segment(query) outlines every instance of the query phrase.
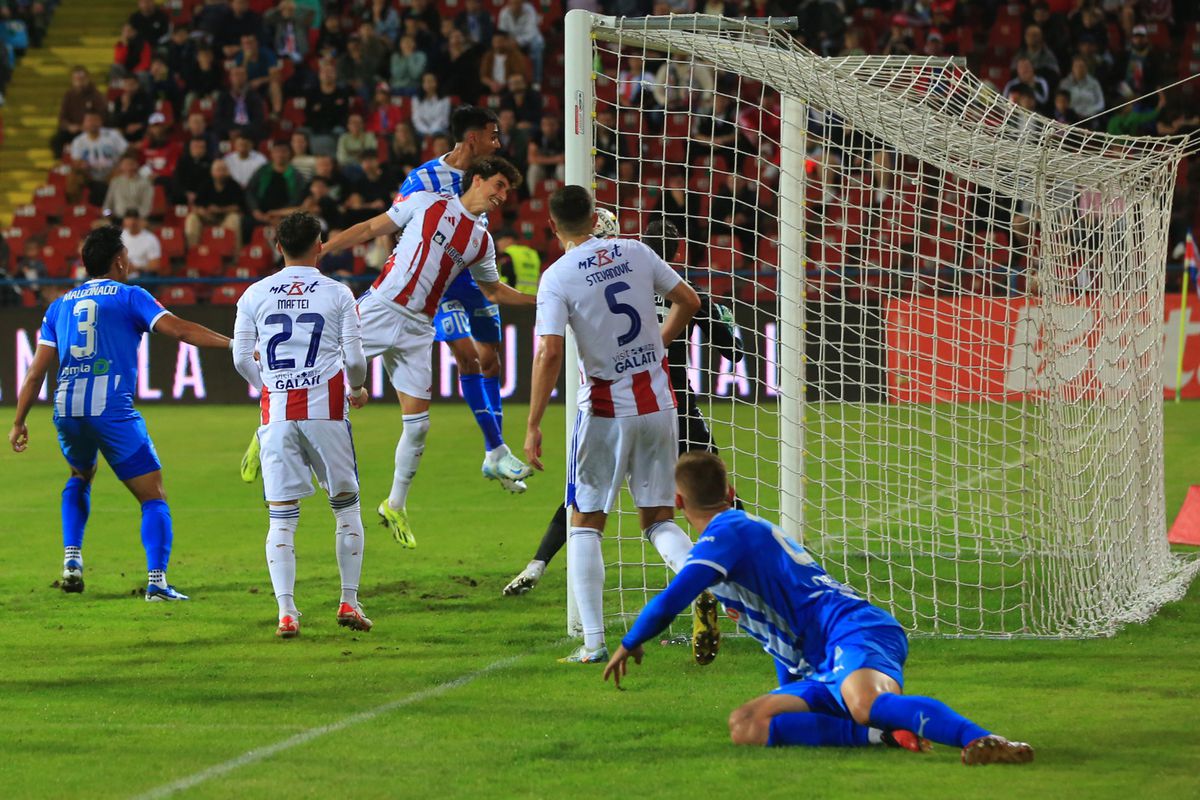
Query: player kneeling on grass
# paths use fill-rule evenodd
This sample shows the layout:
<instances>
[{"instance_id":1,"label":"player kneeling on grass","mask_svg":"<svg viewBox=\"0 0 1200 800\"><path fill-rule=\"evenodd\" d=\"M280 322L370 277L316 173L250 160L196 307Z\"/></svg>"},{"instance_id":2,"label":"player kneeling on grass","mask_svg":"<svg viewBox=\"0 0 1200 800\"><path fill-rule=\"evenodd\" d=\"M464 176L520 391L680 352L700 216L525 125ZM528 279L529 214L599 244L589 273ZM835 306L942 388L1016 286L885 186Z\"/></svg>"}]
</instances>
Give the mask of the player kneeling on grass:
<instances>
[{"instance_id":1,"label":"player kneeling on grass","mask_svg":"<svg viewBox=\"0 0 1200 800\"><path fill-rule=\"evenodd\" d=\"M141 415L133 408L133 389L138 385L137 352L142 335L151 330L199 346L228 348L230 339L205 327L179 318L167 311L143 288L123 284L131 268L119 228L105 226L89 233L82 246L82 257L89 279L51 304L42 322L36 354L18 394L15 419L8 439L16 453L28 448L27 416L47 373L57 359L59 368L54 403L54 421L63 455L72 470L61 497L64 561L62 591L84 591L82 548L85 527L90 513L90 489L96 470L98 453L102 453L116 475L142 505L141 536L146 555L148 572L147 601L173 601L189 599L166 582L166 573L173 540L172 520L163 489L161 465Z\"/></svg>"},{"instance_id":2,"label":"player kneeling on grass","mask_svg":"<svg viewBox=\"0 0 1200 800\"><path fill-rule=\"evenodd\" d=\"M294 603L295 565L294 539L300 513L299 500L313 494L312 473L328 494L335 519L335 544L342 589L337 624L361 631L371 630L372 622L364 614L357 598L364 542L355 456L347 409L346 382L350 384L349 404L357 408L366 404L366 364L354 299L348 287L321 274L314 266L321 248L321 222L308 213L293 213L277 227L277 245L286 265L276 274L251 285L237 303L233 358L238 372L262 393L262 416L257 435L260 442L264 493L270 518L265 554L280 614L276 635L287 639L298 635L300 614ZM266 343L259 360L254 359L258 341Z\"/></svg>"},{"instance_id":3,"label":"player kneeling on grass","mask_svg":"<svg viewBox=\"0 0 1200 800\"><path fill-rule=\"evenodd\" d=\"M725 464L714 454L695 452L680 457L676 470L676 503L700 537L671 584L646 606L606 666L603 678L611 676L618 687L630 657L640 664L644 653L641 645L661 632L700 592L710 587L742 629L774 656L780 687L736 709L728 721L734 744L778 746L864 746L883 742L914 751L928 749L926 739L962 748L962 762L969 765L1032 762L1034 750L1027 744L1009 741L986 730L934 698L901 695L908 640L898 621L829 576L801 545L776 526L733 508Z\"/></svg>"}]
</instances>

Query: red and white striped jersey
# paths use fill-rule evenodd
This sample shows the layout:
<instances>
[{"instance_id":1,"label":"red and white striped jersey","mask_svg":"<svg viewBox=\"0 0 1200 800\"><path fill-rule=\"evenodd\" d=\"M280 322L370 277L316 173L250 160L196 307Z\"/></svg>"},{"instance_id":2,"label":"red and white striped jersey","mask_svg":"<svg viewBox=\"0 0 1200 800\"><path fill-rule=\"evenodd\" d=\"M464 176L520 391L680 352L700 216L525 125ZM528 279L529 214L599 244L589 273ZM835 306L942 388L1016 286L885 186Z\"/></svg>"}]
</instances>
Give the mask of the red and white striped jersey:
<instances>
[{"instance_id":1,"label":"red and white striped jersey","mask_svg":"<svg viewBox=\"0 0 1200 800\"><path fill-rule=\"evenodd\" d=\"M372 286L372 294L396 307L431 320L446 289L462 270L469 268L476 281L497 282L499 278L493 241L486 228L486 219L469 214L458 197L427 192L417 192L402 198L398 197L386 213L402 232L380 275Z\"/></svg>"},{"instance_id":2,"label":"red and white striped jersey","mask_svg":"<svg viewBox=\"0 0 1200 800\"><path fill-rule=\"evenodd\" d=\"M647 414L675 406L656 308L655 295L669 293L683 280L648 247L634 239L590 239L564 254L542 274L538 288L536 335L564 335L568 323L575 334L581 377L578 406L597 417L620 417Z\"/></svg>"},{"instance_id":3,"label":"red and white striped jersey","mask_svg":"<svg viewBox=\"0 0 1200 800\"><path fill-rule=\"evenodd\" d=\"M287 420L340 420L346 417L346 381L361 387L367 373L353 293L344 285L325 276L313 267L288 266L271 276L252 284L238 301L234 340L234 361L240 373L255 386L261 385L262 425ZM256 363L252 357L256 348L260 356Z\"/></svg>"}]
</instances>

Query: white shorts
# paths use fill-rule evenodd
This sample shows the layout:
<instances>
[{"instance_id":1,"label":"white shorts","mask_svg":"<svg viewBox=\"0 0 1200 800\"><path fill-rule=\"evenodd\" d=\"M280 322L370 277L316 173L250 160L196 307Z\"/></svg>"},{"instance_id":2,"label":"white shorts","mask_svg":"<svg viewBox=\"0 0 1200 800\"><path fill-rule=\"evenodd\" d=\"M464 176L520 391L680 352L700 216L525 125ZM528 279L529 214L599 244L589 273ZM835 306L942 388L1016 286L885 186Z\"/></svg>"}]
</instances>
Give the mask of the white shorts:
<instances>
[{"instance_id":1,"label":"white shorts","mask_svg":"<svg viewBox=\"0 0 1200 800\"><path fill-rule=\"evenodd\" d=\"M429 321L399 312L371 294L366 294L358 301L358 308L364 353L368 360L380 355L394 388L398 391L419 399L430 399L432 386L432 347L434 339L434 328Z\"/></svg>"},{"instance_id":2,"label":"white shorts","mask_svg":"<svg viewBox=\"0 0 1200 800\"><path fill-rule=\"evenodd\" d=\"M349 420L287 420L274 422L259 427L257 434L261 450L261 464L265 499L269 502L287 502L315 494L312 479L314 474L320 486L331 496L359 491L357 467Z\"/></svg>"},{"instance_id":3,"label":"white shorts","mask_svg":"<svg viewBox=\"0 0 1200 800\"><path fill-rule=\"evenodd\" d=\"M610 512L618 501L620 490L626 479L635 505L639 508L673 507L675 494L674 470L678 455L677 416L674 407L643 415L612 418L596 417L587 412L578 411L572 438L572 453L569 458L566 504L583 513L599 511Z\"/></svg>"}]
</instances>

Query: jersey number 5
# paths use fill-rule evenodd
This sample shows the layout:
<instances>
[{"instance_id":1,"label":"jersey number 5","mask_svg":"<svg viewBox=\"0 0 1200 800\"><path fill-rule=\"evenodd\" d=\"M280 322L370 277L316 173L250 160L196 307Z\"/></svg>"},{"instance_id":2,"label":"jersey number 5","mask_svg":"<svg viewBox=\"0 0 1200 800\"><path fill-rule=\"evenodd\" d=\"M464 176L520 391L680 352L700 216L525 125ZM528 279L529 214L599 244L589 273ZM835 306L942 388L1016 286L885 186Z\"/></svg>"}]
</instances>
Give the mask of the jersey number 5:
<instances>
[{"instance_id":1,"label":"jersey number 5","mask_svg":"<svg viewBox=\"0 0 1200 800\"><path fill-rule=\"evenodd\" d=\"M276 358L276 348L290 339L293 331L293 323L291 317L285 314L271 314L264 319L265 325L281 325L281 331L273 336L268 342L266 350L268 368L272 370L295 369L295 360L291 358ZM314 365L318 353L325 320L319 313L305 313L296 317L296 322L302 324L312 324L312 329L304 366L309 369Z\"/></svg>"},{"instance_id":2,"label":"jersey number 5","mask_svg":"<svg viewBox=\"0 0 1200 800\"><path fill-rule=\"evenodd\" d=\"M624 334L620 334L617 339L619 346L623 346L635 340L640 333L642 325L641 318L636 308L630 305L617 300L617 295L631 288L627 282L619 281L606 287L604 294L610 310L616 315L628 317L631 326Z\"/></svg>"}]
</instances>

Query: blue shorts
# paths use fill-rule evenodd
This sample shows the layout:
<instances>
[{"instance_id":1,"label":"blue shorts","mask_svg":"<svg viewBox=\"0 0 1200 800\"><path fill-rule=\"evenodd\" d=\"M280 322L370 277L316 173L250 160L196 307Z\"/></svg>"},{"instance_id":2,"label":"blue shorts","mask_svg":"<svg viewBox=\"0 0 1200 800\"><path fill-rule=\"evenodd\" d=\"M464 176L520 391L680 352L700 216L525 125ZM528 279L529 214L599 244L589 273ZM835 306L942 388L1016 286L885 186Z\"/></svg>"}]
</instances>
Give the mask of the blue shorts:
<instances>
[{"instance_id":1,"label":"blue shorts","mask_svg":"<svg viewBox=\"0 0 1200 800\"><path fill-rule=\"evenodd\" d=\"M63 456L71 466L80 471L87 471L96 465L98 452L102 453L118 479L123 481L161 469L160 462L141 415L134 410L131 415L118 418L103 417L58 417L54 419Z\"/></svg>"},{"instance_id":2,"label":"blue shorts","mask_svg":"<svg viewBox=\"0 0 1200 800\"><path fill-rule=\"evenodd\" d=\"M845 717L849 715L842 696L841 685L850 674L860 669L873 669L888 675L903 687L903 666L907 658L908 646L906 634L897 624L877 627L861 628L831 643L828 657L811 677L780 687L771 693L794 695L804 700L811 711Z\"/></svg>"},{"instance_id":3,"label":"blue shorts","mask_svg":"<svg viewBox=\"0 0 1200 800\"><path fill-rule=\"evenodd\" d=\"M501 321L498 306L487 300L468 271L463 271L454 280L443 295L434 319L435 341L447 342L469 337L479 342L498 343L501 339Z\"/></svg>"}]
</instances>

